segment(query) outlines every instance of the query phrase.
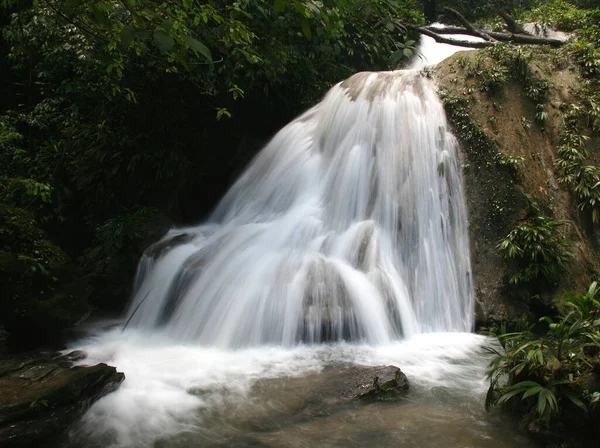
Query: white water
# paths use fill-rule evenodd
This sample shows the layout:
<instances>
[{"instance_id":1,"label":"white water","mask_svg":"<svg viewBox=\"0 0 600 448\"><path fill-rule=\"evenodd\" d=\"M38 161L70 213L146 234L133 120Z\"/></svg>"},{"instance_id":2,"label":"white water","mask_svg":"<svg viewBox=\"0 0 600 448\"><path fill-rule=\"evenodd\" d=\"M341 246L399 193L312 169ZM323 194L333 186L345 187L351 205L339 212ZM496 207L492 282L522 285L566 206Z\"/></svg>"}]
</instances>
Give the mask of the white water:
<instances>
[{"instance_id":1,"label":"white water","mask_svg":"<svg viewBox=\"0 0 600 448\"><path fill-rule=\"evenodd\" d=\"M411 381L410 402L400 406L402 423L411 431L426 437L428 431L440 432L440 446L445 446L447 435L477 430L478 434L467 436L470 446L520 446L510 438L494 442L491 438L502 437L503 426L487 419L482 402L488 384L485 378L486 359L481 350L481 345L489 342L484 337L467 333L449 333L423 334L410 340L375 346L346 344L299 346L292 348L269 346L237 350L228 350L176 343L163 337L135 331L123 333L118 329L78 344L77 348L85 350L89 356L84 363L108 362L126 373L126 380L117 392L109 395L95 404L72 433L72 446L147 447L157 443L161 446L228 446L239 438L238 446L244 446L245 423L260 418L268 423L285 413L290 400L309 400L312 386L308 381L305 391L295 392L292 399L277 387L274 394L256 391L256 383L284 377L299 378L336 364L399 365ZM301 434L292 439L284 437L272 446L307 446ZM372 421L354 422L348 438L369 431ZM414 414L423 411L423 405L442 414L431 428L433 416ZM331 428L327 425L318 446L339 446L325 441ZM188 443L181 442L178 438L187 436Z\"/></svg>"},{"instance_id":2,"label":"white water","mask_svg":"<svg viewBox=\"0 0 600 448\"><path fill-rule=\"evenodd\" d=\"M459 51L470 51L474 49L466 47L458 47L453 45L438 43L431 37L422 35L418 50L418 57L414 58L410 66L411 69L422 69L428 67L434 66L441 62L455 53ZM474 36L458 34L456 35L445 35L446 38L460 41L473 42L482 41L483 39ZM440 23L435 23L430 27L442 29L447 25Z\"/></svg>"},{"instance_id":3,"label":"white water","mask_svg":"<svg viewBox=\"0 0 600 448\"><path fill-rule=\"evenodd\" d=\"M231 347L254 346L269 343L291 346L300 341L311 342L354 340L380 344L426 332L469 331L472 326L472 292L467 223L456 141L448 130L444 110L431 83L416 71L360 73L332 88L323 101L280 130L220 203L209 222L197 227L174 230L145 252L138 274L138 288L130 310L130 327L156 328L173 338L209 346Z\"/></svg>"},{"instance_id":4,"label":"white water","mask_svg":"<svg viewBox=\"0 0 600 448\"><path fill-rule=\"evenodd\" d=\"M209 222L194 228L174 230L147 251L140 265L127 330L115 329L72 345L89 353L85 365L104 361L127 374L120 389L97 402L72 430L71 446L139 447L248 446L247 434L268 446L526 446L502 423L490 420L483 409L486 359L480 347L490 341L467 332L472 328L472 298L466 216L456 142L448 131L443 109L430 83L415 71L359 74L333 88L322 102L279 132L225 197ZM277 429L257 432L256 426L296 412L310 396L312 374L335 364L399 365L412 382L408 401L390 408L364 407L301 424L273 423ZM282 377L306 381L290 393L276 383ZM380 438L363 439L375 430ZM312 344L326 339L334 344Z\"/></svg>"}]
</instances>

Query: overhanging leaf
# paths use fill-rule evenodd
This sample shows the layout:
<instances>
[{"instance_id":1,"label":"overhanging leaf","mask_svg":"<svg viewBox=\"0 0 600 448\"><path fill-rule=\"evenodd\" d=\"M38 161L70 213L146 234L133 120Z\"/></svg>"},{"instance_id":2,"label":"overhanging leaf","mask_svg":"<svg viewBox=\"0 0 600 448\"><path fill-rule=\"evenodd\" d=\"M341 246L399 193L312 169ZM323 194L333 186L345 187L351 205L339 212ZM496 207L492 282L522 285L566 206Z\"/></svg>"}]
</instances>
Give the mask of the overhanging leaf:
<instances>
[{"instance_id":1,"label":"overhanging leaf","mask_svg":"<svg viewBox=\"0 0 600 448\"><path fill-rule=\"evenodd\" d=\"M210 50L206 46L196 39L188 35L184 35L183 39L188 46L194 51L203 56L210 62L212 63L213 59Z\"/></svg>"}]
</instances>

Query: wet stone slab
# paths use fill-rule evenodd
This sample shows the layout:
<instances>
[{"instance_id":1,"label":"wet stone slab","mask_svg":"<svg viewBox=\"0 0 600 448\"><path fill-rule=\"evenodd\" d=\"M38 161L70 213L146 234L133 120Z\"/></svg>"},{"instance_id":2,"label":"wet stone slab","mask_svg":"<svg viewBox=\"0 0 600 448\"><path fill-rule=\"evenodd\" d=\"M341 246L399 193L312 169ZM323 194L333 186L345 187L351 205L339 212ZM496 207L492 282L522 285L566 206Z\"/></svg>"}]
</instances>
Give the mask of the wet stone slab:
<instances>
[{"instance_id":1,"label":"wet stone slab","mask_svg":"<svg viewBox=\"0 0 600 448\"><path fill-rule=\"evenodd\" d=\"M80 359L85 354L74 352L64 356L54 354L26 355L0 360L0 448L17 447L43 447L48 441L57 436L84 413L90 405L103 396L117 389L124 379L124 374L117 372L115 368L102 363L90 367L73 366L73 361Z\"/></svg>"}]
</instances>

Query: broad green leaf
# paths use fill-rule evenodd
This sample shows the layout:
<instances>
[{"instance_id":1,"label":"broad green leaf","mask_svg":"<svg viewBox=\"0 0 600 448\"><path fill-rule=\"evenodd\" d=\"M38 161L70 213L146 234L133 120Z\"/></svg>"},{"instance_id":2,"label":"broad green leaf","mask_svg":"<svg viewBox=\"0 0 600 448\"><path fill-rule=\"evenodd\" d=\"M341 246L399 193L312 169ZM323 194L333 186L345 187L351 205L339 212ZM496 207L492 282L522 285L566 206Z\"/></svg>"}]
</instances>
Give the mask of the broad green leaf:
<instances>
[{"instance_id":1,"label":"broad green leaf","mask_svg":"<svg viewBox=\"0 0 600 448\"><path fill-rule=\"evenodd\" d=\"M391 54L390 59L392 64L396 64L400 61L405 58L403 51L397 50L399 51L395 51Z\"/></svg>"},{"instance_id":2,"label":"broad green leaf","mask_svg":"<svg viewBox=\"0 0 600 448\"><path fill-rule=\"evenodd\" d=\"M154 42L156 46L163 55L168 52L173 48L175 44L174 40L171 35L170 35L164 31L160 30L156 30L154 33Z\"/></svg>"},{"instance_id":3,"label":"broad green leaf","mask_svg":"<svg viewBox=\"0 0 600 448\"><path fill-rule=\"evenodd\" d=\"M302 31L305 37L310 40L312 39L312 31L309 23L306 19L302 18L301 20L300 18L300 23Z\"/></svg>"},{"instance_id":4,"label":"broad green leaf","mask_svg":"<svg viewBox=\"0 0 600 448\"><path fill-rule=\"evenodd\" d=\"M188 35L184 35L183 39L188 46L193 50L199 54L205 57L208 61L212 63L212 56L210 50L206 46L196 39Z\"/></svg>"},{"instance_id":5,"label":"broad green leaf","mask_svg":"<svg viewBox=\"0 0 600 448\"><path fill-rule=\"evenodd\" d=\"M540 391L544 388L540 386L536 386L529 389L523 394L522 399L525 399L540 392Z\"/></svg>"},{"instance_id":6,"label":"broad green leaf","mask_svg":"<svg viewBox=\"0 0 600 448\"><path fill-rule=\"evenodd\" d=\"M564 395L572 402L577 406L587 413L589 411L587 407L583 402L583 401L578 398L575 394L569 391L563 391L562 394Z\"/></svg>"}]
</instances>

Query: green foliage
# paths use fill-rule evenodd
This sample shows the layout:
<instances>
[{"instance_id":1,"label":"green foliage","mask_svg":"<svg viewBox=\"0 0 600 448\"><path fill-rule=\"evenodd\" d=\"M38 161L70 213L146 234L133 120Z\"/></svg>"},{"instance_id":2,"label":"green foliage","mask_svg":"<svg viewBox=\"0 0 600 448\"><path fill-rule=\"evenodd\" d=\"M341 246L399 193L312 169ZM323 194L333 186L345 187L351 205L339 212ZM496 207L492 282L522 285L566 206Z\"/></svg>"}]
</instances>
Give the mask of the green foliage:
<instances>
[{"instance_id":1,"label":"green foliage","mask_svg":"<svg viewBox=\"0 0 600 448\"><path fill-rule=\"evenodd\" d=\"M561 230L569 222L565 221L557 221L542 214L535 202L530 202L530 208L529 215L526 220L515 227L498 243L497 248L502 254L506 260L510 261L512 273L509 280L511 284L530 283L537 281L554 282L559 278L572 255L569 250L570 244Z\"/></svg>"},{"instance_id":2,"label":"green foliage","mask_svg":"<svg viewBox=\"0 0 600 448\"><path fill-rule=\"evenodd\" d=\"M48 239L48 235L38 225L31 214L22 209L0 205L0 274L0 282L3 286L3 292L0 298L0 326L8 332L10 345L25 347L39 342L74 323L82 317L86 310L87 287L65 253Z\"/></svg>"},{"instance_id":3,"label":"green foliage","mask_svg":"<svg viewBox=\"0 0 600 448\"><path fill-rule=\"evenodd\" d=\"M538 5L522 14L522 21L533 21L539 23L543 26L551 26L560 30L567 31L573 31L581 28L587 24L588 16L588 12L575 6L569 2L561 0L547 2L541 2Z\"/></svg>"},{"instance_id":4,"label":"green foliage","mask_svg":"<svg viewBox=\"0 0 600 448\"><path fill-rule=\"evenodd\" d=\"M547 316L540 319L547 329L540 335L529 330L508 334L503 327L497 336L500 347L487 347L493 356L488 372L490 386L486 400L486 408L497 405L512 404L513 410L526 417L535 426L549 426L560 418L581 425L596 411L599 383L598 370L598 355L600 351L600 305L596 298L598 287L594 281L586 294L566 294L559 302L561 311L557 321ZM570 428L574 433L576 428Z\"/></svg>"},{"instance_id":5,"label":"green foliage","mask_svg":"<svg viewBox=\"0 0 600 448\"><path fill-rule=\"evenodd\" d=\"M525 159L523 156L515 156L498 153L495 161L498 166L505 169L517 180L520 176L520 170L523 163Z\"/></svg>"},{"instance_id":6,"label":"green foliage","mask_svg":"<svg viewBox=\"0 0 600 448\"><path fill-rule=\"evenodd\" d=\"M415 44L403 24L420 22L423 18L412 0L243 0L239 1L157 0L38 0L32 1L0 0L2 32L0 46L0 74L6 86L0 112L0 206L26 211L44 234L36 237L61 248L68 259L78 259L81 270L76 274L93 285L93 304L119 309L126 301L137 261L145 245L162 234L167 223L196 221L207 214L242 167L271 134L286 121L317 100L333 84L360 70L379 70L399 67L411 55ZM31 289L32 301L39 295Z\"/></svg>"},{"instance_id":7,"label":"green foliage","mask_svg":"<svg viewBox=\"0 0 600 448\"><path fill-rule=\"evenodd\" d=\"M559 174L558 181L569 187L578 201L578 208L583 211L590 211L592 220L596 224L600 219L600 170L597 166L586 163L587 157L591 154L588 146L589 138L585 133L584 128L587 124L595 125L596 116L592 115L582 107L576 104L572 104L565 113L565 129L562 136L562 143L558 150L555 166Z\"/></svg>"},{"instance_id":8,"label":"green foliage","mask_svg":"<svg viewBox=\"0 0 600 448\"><path fill-rule=\"evenodd\" d=\"M521 85L525 92L526 96L536 103L543 105L547 100L550 88L548 81L540 77L532 66L532 61L539 49L530 48L516 47L504 44L500 44L487 50L492 58L510 74Z\"/></svg>"},{"instance_id":9,"label":"green foliage","mask_svg":"<svg viewBox=\"0 0 600 448\"><path fill-rule=\"evenodd\" d=\"M158 210L149 208L142 208L136 212L113 217L105 222L96 229L93 246L85 251L81 259L83 270L98 296L94 295L91 299L94 303L108 303L104 291L107 287L112 291L116 300L121 300L129 294L130 286L135 274L135 268L141 254L147 246L161 237L168 228L169 222Z\"/></svg>"},{"instance_id":10,"label":"green foliage","mask_svg":"<svg viewBox=\"0 0 600 448\"><path fill-rule=\"evenodd\" d=\"M478 53L475 58L464 56L457 59L458 64L465 70L467 77L476 79L479 89L490 94L498 94L511 81L517 82L523 89L526 96L543 108L543 104L547 101L550 90L548 81L539 76L532 61L536 55L539 56L540 49L517 47L506 44L498 44Z\"/></svg>"},{"instance_id":11,"label":"green foliage","mask_svg":"<svg viewBox=\"0 0 600 448\"><path fill-rule=\"evenodd\" d=\"M539 0L487 0L483 1L463 0L438 0L438 11L443 7L451 7L461 12L468 19L472 21L488 21L497 18L499 10L506 9L513 11L531 7L536 4Z\"/></svg>"}]
</instances>

